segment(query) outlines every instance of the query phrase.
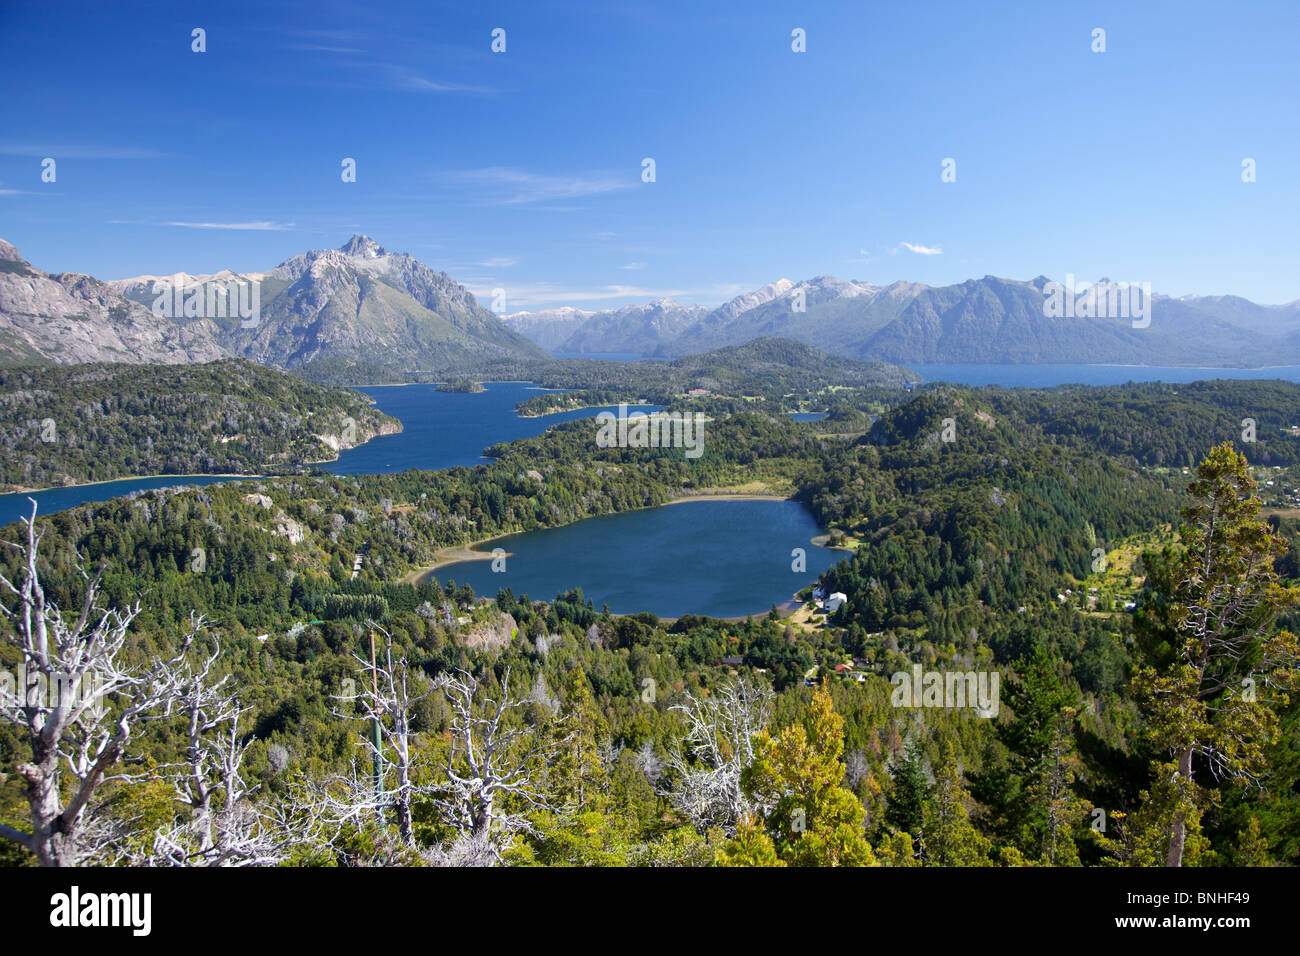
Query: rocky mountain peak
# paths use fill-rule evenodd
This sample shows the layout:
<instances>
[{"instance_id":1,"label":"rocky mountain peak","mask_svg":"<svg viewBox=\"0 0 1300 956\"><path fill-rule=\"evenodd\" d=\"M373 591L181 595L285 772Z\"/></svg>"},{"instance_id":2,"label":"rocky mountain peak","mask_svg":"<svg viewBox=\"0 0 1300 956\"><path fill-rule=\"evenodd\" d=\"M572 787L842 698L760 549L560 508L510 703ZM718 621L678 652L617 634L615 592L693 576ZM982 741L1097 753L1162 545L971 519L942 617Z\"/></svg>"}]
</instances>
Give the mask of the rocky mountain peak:
<instances>
[{"instance_id":1,"label":"rocky mountain peak","mask_svg":"<svg viewBox=\"0 0 1300 956\"><path fill-rule=\"evenodd\" d=\"M0 238L0 260L7 260L11 261L22 262L23 260L15 246Z\"/></svg>"},{"instance_id":2,"label":"rocky mountain peak","mask_svg":"<svg viewBox=\"0 0 1300 956\"><path fill-rule=\"evenodd\" d=\"M388 255L387 251L372 238L359 234L354 234L349 241L340 247L339 251L353 258L372 259Z\"/></svg>"}]
</instances>

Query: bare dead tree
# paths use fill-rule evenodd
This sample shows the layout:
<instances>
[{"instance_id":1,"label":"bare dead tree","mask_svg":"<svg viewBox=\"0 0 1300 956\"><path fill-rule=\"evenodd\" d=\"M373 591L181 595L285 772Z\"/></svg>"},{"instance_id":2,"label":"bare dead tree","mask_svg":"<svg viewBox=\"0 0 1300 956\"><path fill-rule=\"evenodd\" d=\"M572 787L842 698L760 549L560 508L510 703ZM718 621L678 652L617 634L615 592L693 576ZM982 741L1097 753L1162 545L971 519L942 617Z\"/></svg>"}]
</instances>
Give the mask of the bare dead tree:
<instances>
[{"instance_id":1,"label":"bare dead tree","mask_svg":"<svg viewBox=\"0 0 1300 956\"><path fill-rule=\"evenodd\" d=\"M382 820L384 813L392 812L402 843L408 847L415 847L413 802L431 789L414 781L411 741L412 712L415 704L429 695L434 688L419 671L411 671L405 658L394 659L392 637L384 628L370 621L370 626L384 636L383 658L370 660L353 653L364 675L356 698L338 696L336 700L355 700L358 710L355 714L334 710L335 716L364 723L359 746L364 763L373 767L378 759L387 769L382 784L376 781L372 772L363 768L354 760L349 774L334 777L314 789L315 800L324 817L337 825L349 823L358 824L369 814ZM377 727L379 732L378 741L368 732Z\"/></svg>"},{"instance_id":2,"label":"bare dead tree","mask_svg":"<svg viewBox=\"0 0 1300 956\"><path fill-rule=\"evenodd\" d=\"M32 851L42 866L68 866L110 851L111 830L89 825L88 815L99 787L111 781L139 779L119 769L131 736L144 722L169 716L183 677L182 663L203 622L194 617L171 657L135 669L125 659L126 636L141 607L138 602L125 608L104 608L99 604L101 575L91 576L78 567L86 588L77 614L68 616L44 593L37 565L41 535L36 528L36 503L29 518L24 518L26 543L3 542L22 558L17 584L0 573L0 586L17 600L0 608L6 625L3 640L19 648L21 681L15 688L0 680L0 717L15 725L28 740L33 758L16 769L25 782L31 821L31 833L0 825L0 835Z\"/></svg>"},{"instance_id":3,"label":"bare dead tree","mask_svg":"<svg viewBox=\"0 0 1300 956\"><path fill-rule=\"evenodd\" d=\"M486 833L477 834L467 833L458 836L444 846L435 846L422 851L421 856L430 866L443 867L488 867L497 865L500 857L491 837Z\"/></svg>"},{"instance_id":4,"label":"bare dead tree","mask_svg":"<svg viewBox=\"0 0 1300 956\"><path fill-rule=\"evenodd\" d=\"M845 785L851 790L856 791L869 774L870 768L865 751L861 748L856 748L848 753L845 759Z\"/></svg>"},{"instance_id":5,"label":"bare dead tree","mask_svg":"<svg viewBox=\"0 0 1300 956\"><path fill-rule=\"evenodd\" d=\"M664 762L659 755L652 739L647 738L638 749L634 756L636 764L645 776L648 782L653 786L657 784L664 772Z\"/></svg>"},{"instance_id":6,"label":"bare dead tree","mask_svg":"<svg viewBox=\"0 0 1300 956\"><path fill-rule=\"evenodd\" d=\"M509 693L510 669L506 669L500 699L476 701L479 683L466 671L443 675L437 683L445 692L452 713L451 726L452 739L442 784L433 793L433 806L458 836L440 853L447 861L461 859L478 866L489 857L498 863L513 834L534 832L526 810L557 811L539 785L545 765L570 738L556 733L546 734L531 726L510 726L508 713L527 704L527 700L512 698Z\"/></svg>"},{"instance_id":7,"label":"bare dead tree","mask_svg":"<svg viewBox=\"0 0 1300 956\"><path fill-rule=\"evenodd\" d=\"M171 778L176 801L186 816L156 832L151 850L134 862L152 865L191 866L226 866L275 865L287 859L294 847L313 842L318 827L311 814L276 801L253 802L259 788L246 782L241 767L253 738L240 739L239 720L247 710L227 687L231 675L212 679L220 651L219 646L193 669L186 667L187 677L178 695L178 706L186 722L187 742L186 761Z\"/></svg>"},{"instance_id":8,"label":"bare dead tree","mask_svg":"<svg viewBox=\"0 0 1300 956\"><path fill-rule=\"evenodd\" d=\"M743 793L740 773L755 759L754 738L770 721L773 695L767 684L748 676L722 682L709 697L696 697L687 693L686 703L669 708L682 712L687 722L687 732L680 745L667 756L671 782L666 793L673 805L701 828L719 826L732 834L738 821L746 815L767 809L756 805Z\"/></svg>"}]
</instances>

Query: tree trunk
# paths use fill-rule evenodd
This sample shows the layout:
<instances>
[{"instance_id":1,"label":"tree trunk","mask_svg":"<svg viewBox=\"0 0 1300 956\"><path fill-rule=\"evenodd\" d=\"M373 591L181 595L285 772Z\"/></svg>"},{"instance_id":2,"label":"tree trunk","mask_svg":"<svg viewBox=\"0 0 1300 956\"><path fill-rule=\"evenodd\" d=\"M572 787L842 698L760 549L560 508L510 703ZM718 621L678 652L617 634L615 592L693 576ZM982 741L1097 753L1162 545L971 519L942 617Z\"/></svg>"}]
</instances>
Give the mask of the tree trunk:
<instances>
[{"instance_id":1,"label":"tree trunk","mask_svg":"<svg viewBox=\"0 0 1300 956\"><path fill-rule=\"evenodd\" d=\"M1175 813L1171 829L1170 843L1165 866L1174 867L1181 867L1185 847L1187 826L1186 811L1180 808ZM1192 772L1192 762L1193 750L1189 747L1180 753L1178 765L1180 804L1184 785L1190 783Z\"/></svg>"},{"instance_id":2,"label":"tree trunk","mask_svg":"<svg viewBox=\"0 0 1300 956\"><path fill-rule=\"evenodd\" d=\"M56 867L73 865L70 835L62 833L60 799L57 770L47 765L57 763L57 754L51 753L39 764L30 763L21 765L18 769L27 784L27 797L31 813L32 829L32 847L41 866Z\"/></svg>"}]
</instances>

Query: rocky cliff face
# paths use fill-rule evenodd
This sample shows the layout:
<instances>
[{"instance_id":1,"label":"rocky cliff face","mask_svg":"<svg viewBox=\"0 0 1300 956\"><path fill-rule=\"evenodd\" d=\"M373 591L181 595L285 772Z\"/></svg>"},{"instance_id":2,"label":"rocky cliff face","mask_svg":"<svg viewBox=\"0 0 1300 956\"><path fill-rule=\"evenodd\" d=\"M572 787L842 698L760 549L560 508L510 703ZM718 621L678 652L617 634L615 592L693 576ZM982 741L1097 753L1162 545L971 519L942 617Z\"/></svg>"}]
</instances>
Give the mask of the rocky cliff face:
<instances>
[{"instance_id":1,"label":"rocky cliff face","mask_svg":"<svg viewBox=\"0 0 1300 956\"><path fill-rule=\"evenodd\" d=\"M13 245L0 239L0 363L10 365L43 362L66 364L89 362L183 363L212 361L229 354L218 340L218 329L207 319L168 319L157 316L140 303L129 300L109 284L89 276L72 273L47 274L25 262Z\"/></svg>"},{"instance_id":2,"label":"rocky cliff face","mask_svg":"<svg viewBox=\"0 0 1300 956\"><path fill-rule=\"evenodd\" d=\"M48 275L27 264L12 245L0 239L0 364L69 363L100 361L159 363L201 362L235 356L286 369L324 360L365 363L396 371L411 369L444 371L483 361L545 358L545 353L480 305L468 289L409 255L390 253L370 237L356 235L339 249L311 251L291 258L267 273L145 276L106 282L76 274ZM156 282L192 287L257 282L259 308L254 321L241 321L243 316L206 314L187 318L153 314Z\"/></svg>"},{"instance_id":3,"label":"rocky cliff face","mask_svg":"<svg viewBox=\"0 0 1300 956\"><path fill-rule=\"evenodd\" d=\"M462 638L466 646L473 649L486 650L500 650L509 646L517 632L518 626L517 622L510 613L496 611L488 622L474 624Z\"/></svg>"},{"instance_id":4,"label":"rocky cliff face","mask_svg":"<svg viewBox=\"0 0 1300 956\"><path fill-rule=\"evenodd\" d=\"M263 301L261 322L253 329L233 328L228 344L234 353L267 364L294 367L325 359L360 360L398 369L452 369L460 364L489 359L543 358L545 353L479 305L470 290L407 254L392 254L367 236L355 236L339 250L313 250L285 261L267 276L276 286Z\"/></svg>"}]
</instances>

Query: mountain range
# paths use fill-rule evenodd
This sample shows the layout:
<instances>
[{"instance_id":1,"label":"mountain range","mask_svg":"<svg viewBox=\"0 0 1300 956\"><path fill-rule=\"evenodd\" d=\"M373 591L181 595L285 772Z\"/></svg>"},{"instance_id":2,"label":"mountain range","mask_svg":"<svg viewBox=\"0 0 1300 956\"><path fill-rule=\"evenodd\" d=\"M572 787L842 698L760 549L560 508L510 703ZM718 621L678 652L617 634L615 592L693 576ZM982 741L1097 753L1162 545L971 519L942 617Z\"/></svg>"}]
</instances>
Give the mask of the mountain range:
<instances>
[{"instance_id":1,"label":"mountain range","mask_svg":"<svg viewBox=\"0 0 1300 956\"><path fill-rule=\"evenodd\" d=\"M558 309L505 316L508 324L554 354L569 355L636 351L652 357L678 357L736 345L761 337L779 337L809 344L843 357L905 364L981 363L1004 364L1081 363L1206 366L1258 366L1300 364L1300 301L1280 306L1259 305L1237 296L1149 296L1148 315L1136 323L1132 315L1050 315L1044 305L1052 290L1046 276L1024 281L988 276L941 288L900 281L886 286L822 275L798 283L782 278L711 310L681 306L668 299L604 312ZM1078 295L1101 304L1121 286L1104 278Z\"/></svg>"},{"instance_id":2,"label":"mountain range","mask_svg":"<svg viewBox=\"0 0 1300 956\"><path fill-rule=\"evenodd\" d=\"M411 369L430 371L450 370L503 359L547 359L546 352L481 306L467 288L408 254L391 254L371 238L357 235L339 249L310 251L293 257L266 272L238 274L227 271L202 275L143 276L106 282L76 273L46 274L25 261L12 245L0 241L0 364L111 362L189 363L236 356L283 369L309 369L314 363L356 364L394 374ZM204 306L193 316L164 304L156 310L160 288L181 287L183 299L194 291L252 282L259 284L257 319L243 321L233 308Z\"/></svg>"},{"instance_id":3,"label":"mountain range","mask_svg":"<svg viewBox=\"0 0 1300 956\"><path fill-rule=\"evenodd\" d=\"M901 281L885 286L821 275L799 282L781 278L714 308L681 304L669 298L603 311L561 308L499 316L481 306L468 288L406 253L391 253L370 237L356 234L340 248L309 250L263 272L138 277L107 281L76 273L45 273L24 260L15 247L0 239L0 366L100 362L193 363L237 356L332 382L401 380L407 372L479 374L492 369L517 371L562 356L632 353L668 359L725 349L766 337L792 340L844 358L908 365L955 363L1106 363L1143 365L1256 366L1300 364L1300 302L1268 307L1237 296L1147 296L1149 322L1044 309L1050 281L1042 276L1026 281L989 276L939 288ZM260 304L255 321L215 309L156 309L159 283L219 291L256 281ZM1117 287L1103 278L1087 294L1101 300Z\"/></svg>"}]
</instances>

